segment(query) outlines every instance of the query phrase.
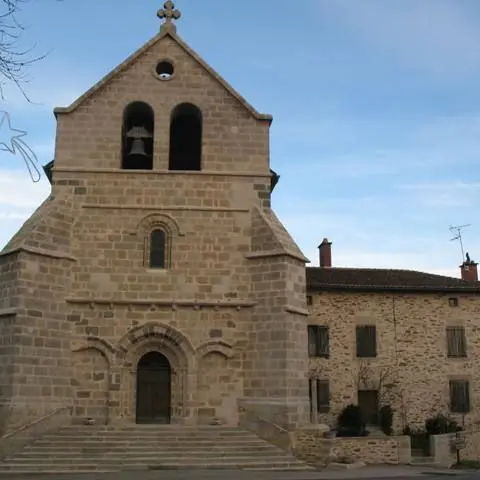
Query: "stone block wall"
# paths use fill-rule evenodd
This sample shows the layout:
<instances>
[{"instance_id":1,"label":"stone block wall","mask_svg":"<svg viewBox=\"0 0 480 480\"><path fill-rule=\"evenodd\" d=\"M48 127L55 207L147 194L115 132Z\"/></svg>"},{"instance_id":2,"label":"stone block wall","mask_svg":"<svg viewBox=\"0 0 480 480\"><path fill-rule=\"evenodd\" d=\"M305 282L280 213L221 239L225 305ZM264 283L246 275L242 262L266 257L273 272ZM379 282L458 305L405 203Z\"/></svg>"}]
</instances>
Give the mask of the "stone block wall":
<instances>
[{"instance_id":1,"label":"stone block wall","mask_svg":"<svg viewBox=\"0 0 480 480\"><path fill-rule=\"evenodd\" d=\"M4 434L8 429L8 416L13 390L15 368L14 363L15 354L19 351L14 343L14 335L16 331L16 318L20 301L19 272L19 257L18 253L13 253L9 255L0 256L0 436Z\"/></svg>"},{"instance_id":2,"label":"stone block wall","mask_svg":"<svg viewBox=\"0 0 480 480\"><path fill-rule=\"evenodd\" d=\"M319 414L319 422L334 426L341 410L349 403L358 403L357 390L379 390L380 405L389 404L394 408L394 426L396 433L402 433L404 426L423 427L426 419L438 413L449 414L449 380L465 379L470 381L470 396L472 411L465 417L466 425L477 423L480 415L475 399L480 396L480 372L476 359L480 357L480 336L477 326L480 299L476 295L422 294L325 292L313 294L313 305L309 306L308 324L329 326L329 358L309 358L309 375L317 378L330 380L330 408L328 412ZM375 325L377 332L377 357L370 359L356 358L356 325ZM446 332L447 326L465 326L468 358L448 358ZM458 299L458 307L451 307L449 301L450 296ZM461 424L462 419L452 414Z\"/></svg>"},{"instance_id":3,"label":"stone block wall","mask_svg":"<svg viewBox=\"0 0 480 480\"><path fill-rule=\"evenodd\" d=\"M68 424L71 419L71 411L70 407L63 407L54 410L48 414L38 418L28 423L23 424L20 428L13 430L4 435L0 436L0 460L4 458L10 457L19 452L27 445L39 439L45 435L54 432Z\"/></svg>"},{"instance_id":4,"label":"stone block wall","mask_svg":"<svg viewBox=\"0 0 480 480\"><path fill-rule=\"evenodd\" d=\"M399 464L399 444L397 438L373 438L365 437L363 438L337 438L332 440L332 447L331 454L333 459L349 459L366 463L367 464L390 464L392 465Z\"/></svg>"},{"instance_id":5,"label":"stone block wall","mask_svg":"<svg viewBox=\"0 0 480 480\"><path fill-rule=\"evenodd\" d=\"M14 252L7 255L0 255L0 312L3 312L3 315L7 315L11 310L19 306L20 297L19 299L20 293L18 280L19 272L19 263L18 252Z\"/></svg>"},{"instance_id":6,"label":"stone block wall","mask_svg":"<svg viewBox=\"0 0 480 480\"><path fill-rule=\"evenodd\" d=\"M448 468L457 462L457 455L454 443L456 435L454 434L444 434L442 435L433 435L430 437L431 455L438 464ZM474 430L468 430L460 434L465 440L465 447L460 450L460 460L480 461L480 431Z\"/></svg>"},{"instance_id":7,"label":"stone block wall","mask_svg":"<svg viewBox=\"0 0 480 480\"><path fill-rule=\"evenodd\" d=\"M69 286L69 275L72 259L48 256L24 251L18 254L18 281L21 294L19 305L14 316L9 318L12 322L11 347L7 360L12 366L12 372L9 398L4 406L4 432L20 427L71 403L71 327L67 320L64 297Z\"/></svg>"},{"instance_id":8,"label":"stone block wall","mask_svg":"<svg viewBox=\"0 0 480 480\"><path fill-rule=\"evenodd\" d=\"M56 168L95 169L120 169L121 134L124 110L128 103L135 101L147 102L153 109L155 115L154 130L154 169L158 171L168 170L170 122L172 110L182 102L194 103L201 111L203 119L203 137L202 170L227 173L242 172L269 174L269 121L255 119L241 102L236 99L182 47L177 44L169 35L152 44L130 66L120 65L116 75L98 89L73 112L57 114ZM175 76L169 81L162 81L153 73L158 62L166 58L175 65ZM183 191L175 187L178 199L182 197Z\"/></svg>"},{"instance_id":9,"label":"stone block wall","mask_svg":"<svg viewBox=\"0 0 480 480\"><path fill-rule=\"evenodd\" d=\"M313 425L298 430L294 433L292 449L295 455L300 459L312 465L323 465L333 462L363 462L367 464L409 464L411 459L409 437L402 436L398 437L379 437L337 438L328 439L324 437L325 428Z\"/></svg>"},{"instance_id":10,"label":"stone block wall","mask_svg":"<svg viewBox=\"0 0 480 480\"><path fill-rule=\"evenodd\" d=\"M330 460L333 443L331 439L324 438L324 435L327 429L320 425L310 425L297 429L292 435L292 451L297 458L311 465L320 466L328 464Z\"/></svg>"},{"instance_id":11,"label":"stone block wall","mask_svg":"<svg viewBox=\"0 0 480 480\"><path fill-rule=\"evenodd\" d=\"M76 422L88 416L100 422L135 420L137 362L148 352L155 351L167 357L172 376L172 419L179 423L238 422L237 400L246 396L268 408L286 425L305 422L307 413L306 352L301 346L305 343L305 259L270 208L269 117L258 113L233 93L172 33L149 43L132 61L119 65L115 74L69 108L57 110L57 133L51 195L7 245L7 249L29 248L20 270L22 309L15 313L17 355L13 395L17 406L10 417L15 425L71 399ZM120 170L125 108L133 101L147 102L154 112L153 165L152 171ZM202 147L201 171L168 171L172 112L181 103L192 103L201 111ZM150 233L160 227L166 234L166 269L150 269L148 261ZM169 81L160 81L154 67L164 58L174 65L175 73ZM273 256L265 261L246 257L259 246ZM265 226L257 240L253 211ZM257 273L265 278L252 283Z\"/></svg>"}]
</instances>

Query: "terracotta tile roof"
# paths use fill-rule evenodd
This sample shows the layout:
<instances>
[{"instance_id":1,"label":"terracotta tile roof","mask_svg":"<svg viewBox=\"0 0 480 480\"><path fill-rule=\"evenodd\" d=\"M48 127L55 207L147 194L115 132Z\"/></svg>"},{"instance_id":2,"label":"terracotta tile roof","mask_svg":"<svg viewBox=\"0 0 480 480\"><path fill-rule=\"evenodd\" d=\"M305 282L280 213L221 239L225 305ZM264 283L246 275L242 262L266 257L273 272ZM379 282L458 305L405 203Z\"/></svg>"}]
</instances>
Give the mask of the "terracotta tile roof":
<instances>
[{"instance_id":1,"label":"terracotta tile roof","mask_svg":"<svg viewBox=\"0 0 480 480\"><path fill-rule=\"evenodd\" d=\"M465 281L458 278L444 276L409 270L391 269L345 268L332 268L306 267L307 291L330 290L385 291L452 292L468 292L480 293L480 282Z\"/></svg>"}]
</instances>

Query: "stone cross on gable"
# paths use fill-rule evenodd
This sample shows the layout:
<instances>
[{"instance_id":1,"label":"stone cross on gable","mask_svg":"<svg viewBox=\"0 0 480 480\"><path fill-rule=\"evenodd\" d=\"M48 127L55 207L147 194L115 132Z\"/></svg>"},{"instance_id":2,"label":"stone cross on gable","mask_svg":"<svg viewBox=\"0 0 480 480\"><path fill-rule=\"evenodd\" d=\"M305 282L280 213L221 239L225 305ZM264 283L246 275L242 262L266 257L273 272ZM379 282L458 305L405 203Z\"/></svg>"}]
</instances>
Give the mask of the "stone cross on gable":
<instances>
[{"instance_id":1,"label":"stone cross on gable","mask_svg":"<svg viewBox=\"0 0 480 480\"><path fill-rule=\"evenodd\" d=\"M170 0L165 2L163 9L158 10L157 16L161 19L164 19L165 21L162 27L169 27L174 25L172 20L178 20L181 16L181 12L175 8L174 2Z\"/></svg>"}]
</instances>

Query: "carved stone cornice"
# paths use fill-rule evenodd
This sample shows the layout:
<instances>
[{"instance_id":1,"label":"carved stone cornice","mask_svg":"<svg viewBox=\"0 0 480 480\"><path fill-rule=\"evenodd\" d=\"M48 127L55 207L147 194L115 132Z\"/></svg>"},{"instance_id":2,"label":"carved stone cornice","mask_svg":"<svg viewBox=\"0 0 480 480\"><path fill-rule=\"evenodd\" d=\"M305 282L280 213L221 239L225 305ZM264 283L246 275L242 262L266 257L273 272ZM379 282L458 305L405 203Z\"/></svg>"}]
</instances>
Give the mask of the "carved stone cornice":
<instances>
[{"instance_id":1,"label":"carved stone cornice","mask_svg":"<svg viewBox=\"0 0 480 480\"><path fill-rule=\"evenodd\" d=\"M17 308L13 307L8 307L10 308L0 308L0 317L13 316L17 315Z\"/></svg>"}]
</instances>

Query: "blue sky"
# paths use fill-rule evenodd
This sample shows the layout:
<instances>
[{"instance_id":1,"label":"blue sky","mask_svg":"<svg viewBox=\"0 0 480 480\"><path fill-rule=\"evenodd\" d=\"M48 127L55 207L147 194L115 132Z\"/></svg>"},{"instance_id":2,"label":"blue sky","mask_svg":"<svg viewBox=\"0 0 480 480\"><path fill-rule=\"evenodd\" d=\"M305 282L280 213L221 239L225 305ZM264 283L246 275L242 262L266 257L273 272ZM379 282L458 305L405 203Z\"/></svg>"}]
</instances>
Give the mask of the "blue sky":
<instances>
[{"instance_id":1,"label":"blue sky","mask_svg":"<svg viewBox=\"0 0 480 480\"><path fill-rule=\"evenodd\" d=\"M183 16L178 23L178 34L258 110L275 116L271 131L271 165L282 176L273 197L273 207L313 264L317 264L317 246L324 236L332 240L334 266L409 268L457 276L461 256L458 243L450 241L449 225L473 224L464 231L464 242L473 259L480 259L480 223L477 219L480 203L480 5L477 0L370 0L264 0L250 3L219 0L176 0ZM29 26L22 40L26 46L36 42L36 53L51 53L31 68L26 91L36 104L28 104L12 86L5 86L2 110L10 111L13 127L28 131L26 139L42 165L53 159L55 128L53 106L66 106L158 32L159 24L156 13L163 0L62 0L32 0L24 6L21 18ZM49 192L49 182L31 183L20 157L0 151L0 248Z\"/></svg>"}]
</instances>

